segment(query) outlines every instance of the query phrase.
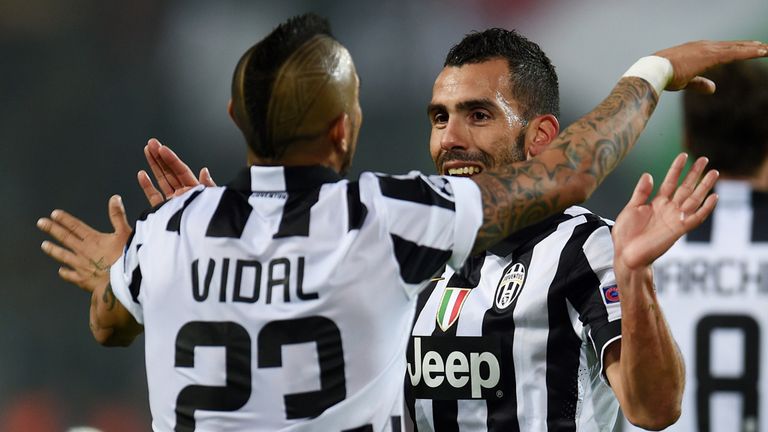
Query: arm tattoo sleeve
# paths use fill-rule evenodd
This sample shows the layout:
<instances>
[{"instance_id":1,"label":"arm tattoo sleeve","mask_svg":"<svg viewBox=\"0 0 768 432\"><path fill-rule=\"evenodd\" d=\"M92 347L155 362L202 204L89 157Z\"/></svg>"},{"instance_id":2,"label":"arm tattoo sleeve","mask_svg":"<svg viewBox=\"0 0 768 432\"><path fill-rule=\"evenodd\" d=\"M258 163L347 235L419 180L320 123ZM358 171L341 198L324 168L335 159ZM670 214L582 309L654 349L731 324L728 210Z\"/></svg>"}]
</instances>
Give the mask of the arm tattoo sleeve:
<instances>
[{"instance_id":1,"label":"arm tattoo sleeve","mask_svg":"<svg viewBox=\"0 0 768 432\"><path fill-rule=\"evenodd\" d=\"M550 145L548 149L533 159L508 166L495 168L473 178L481 189L483 203L484 221L478 233L473 252L477 253L486 249L513 232L563 210L569 206L583 202L626 155L638 138L658 102L658 97L648 82L639 78L628 77L620 80L609 96L592 111L564 130Z\"/></svg>"}]
</instances>

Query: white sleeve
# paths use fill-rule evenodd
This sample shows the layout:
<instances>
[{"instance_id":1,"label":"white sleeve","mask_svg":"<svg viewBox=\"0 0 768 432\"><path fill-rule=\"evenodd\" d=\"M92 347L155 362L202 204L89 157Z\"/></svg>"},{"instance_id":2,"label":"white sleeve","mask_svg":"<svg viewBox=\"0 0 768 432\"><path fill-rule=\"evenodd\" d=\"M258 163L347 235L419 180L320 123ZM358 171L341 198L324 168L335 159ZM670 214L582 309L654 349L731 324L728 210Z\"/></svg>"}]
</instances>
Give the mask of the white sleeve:
<instances>
[{"instance_id":1,"label":"white sleeve","mask_svg":"<svg viewBox=\"0 0 768 432\"><path fill-rule=\"evenodd\" d=\"M141 302L144 291L142 287L143 282L142 271L140 264L140 250L145 240L149 228L147 219L152 216L146 213L137 220L135 229L124 250L123 254L112 266L110 270L110 280L112 289L116 297L138 322L143 325L143 310Z\"/></svg>"},{"instance_id":2,"label":"white sleeve","mask_svg":"<svg viewBox=\"0 0 768 432\"><path fill-rule=\"evenodd\" d=\"M471 252L478 230L482 223L482 208L480 190L471 179L440 176L426 176L417 172L402 176L376 175L376 197L377 205L382 211L384 222L393 244L402 279L406 284L418 285L440 272L446 263L459 268Z\"/></svg>"}]
</instances>

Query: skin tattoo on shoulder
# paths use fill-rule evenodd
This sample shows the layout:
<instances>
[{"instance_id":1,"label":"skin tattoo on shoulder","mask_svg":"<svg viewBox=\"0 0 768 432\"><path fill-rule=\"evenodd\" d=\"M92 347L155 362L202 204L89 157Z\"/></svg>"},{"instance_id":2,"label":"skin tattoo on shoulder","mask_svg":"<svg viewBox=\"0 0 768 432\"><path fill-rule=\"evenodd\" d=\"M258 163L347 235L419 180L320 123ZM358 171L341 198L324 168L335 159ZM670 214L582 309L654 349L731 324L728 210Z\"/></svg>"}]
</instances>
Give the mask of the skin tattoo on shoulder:
<instances>
[{"instance_id":1,"label":"skin tattoo on shoulder","mask_svg":"<svg viewBox=\"0 0 768 432\"><path fill-rule=\"evenodd\" d=\"M650 84L639 78L625 78L620 81L608 97L593 111L565 130L550 146L548 151L554 150L562 153L557 157L548 157L546 161L534 159L526 163L511 166L503 173L488 171L481 188L484 207L484 221L476 239L475 250L483 250L508 234L538 221L562 208L563 197L557 191L580 173L590 175L598 185L622 160L645 126L658 101L658 97Z\"/></svg>"}]
</instances>

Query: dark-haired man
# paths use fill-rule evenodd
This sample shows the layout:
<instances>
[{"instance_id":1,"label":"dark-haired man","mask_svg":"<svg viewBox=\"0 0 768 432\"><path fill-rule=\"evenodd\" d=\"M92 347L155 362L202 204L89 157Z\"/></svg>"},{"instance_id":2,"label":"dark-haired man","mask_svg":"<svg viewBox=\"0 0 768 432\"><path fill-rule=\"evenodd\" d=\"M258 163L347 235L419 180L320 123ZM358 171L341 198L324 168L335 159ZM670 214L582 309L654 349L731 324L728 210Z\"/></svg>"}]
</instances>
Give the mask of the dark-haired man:
<instances>
[{"instance_id":1,"label":"dark-haired man","mask_svg":"<svg viewBox=\"0 0 768 432\"><path fill-rule=\"evenodd\" d=\"M654 295L650 264L689 228L675 223L683 198L681 190L672 194L683 159L678 157L657 198L647 207L644 199L627 205L615 224L576 206L508 237L481 254L470 257L459 270L449 269L419 296L417 316L408 350L407 402L416 430L505 431L509 430L590 431L611 430L616 420L619 402L629 420L646 428L660 429L674 422L679 414L684 366ZM436 80L428 112L432 126L430 150L440 174L471 176L499 166L510 165L542 154L559 132L558 80L553 65L539 46L513 31L493 29L468 35L447 54L444 68ZM649 178L643 177L639 186L650 192ZM683 189L695 183L695 177L688 177Z\"/></svg>"},{"instance_id":2,"label":"dark-haired man","mask_svg":"<svg viewBox=\"0 0 768 432\"><path fill-rule=\"evenodd\" d=\"M312 14L290 19L245 53L235 70L230 113L247 140L249 165L226 188L195 187L141 216L130 238L118 198L109 202L116 234L99 234L61 210L38 224L66 247L44 243L43 250L66 265L60 275L91 292L91 329L99 343L129 344L142 330L146 332L146 362L154 429L159 430L400 430L404 357L416 296L447 261L458 268L470 253L481 251L520 228L585 198L628 151L651 113L661 89L686 86L704 68L718 62L767 54L761 43L697 43L659 52L663 58L647 61L617 85L609 98L533 161L487 171L470 179L425 175L390 176L365 173L353 183L339 177L351 161L361 117L357 94L358 81L350 55L330 34L327 23ZM684 221L691 224L707 212L707 205ZM103 265L116 262L109 272Z\"/></svg>"},{"instance_id":3,"label":"dark-haired man","mask_svg":"<svg viewBox=\"0 0 768 432\"><path fill-rule=\"evenodd\" d=\"M669 324L688 363L686 374L688 385L683 400L682 416L673 429L679 431L768 431L768 342L765 337L768 326L768 120L768 65L763 62L740 62L718 67L705 75L717 82L717 92L709 98L687 93L684 98L684 146L692 155L709 157L714 168L720 171L721 179L715 189L721 199L711 218L680 241L654 265L659 299L668 314Z\"/></svg>"}]
</instances>

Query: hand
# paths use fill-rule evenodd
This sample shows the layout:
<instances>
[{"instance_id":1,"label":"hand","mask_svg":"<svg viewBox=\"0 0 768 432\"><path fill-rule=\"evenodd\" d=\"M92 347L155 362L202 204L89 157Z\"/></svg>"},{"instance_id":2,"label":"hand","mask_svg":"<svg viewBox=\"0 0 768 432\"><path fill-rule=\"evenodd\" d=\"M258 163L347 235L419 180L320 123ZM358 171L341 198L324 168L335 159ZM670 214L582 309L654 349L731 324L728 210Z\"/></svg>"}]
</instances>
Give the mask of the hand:
<instances>
[{"instance_id":1,"label":"hand","mask_svg":"<svg viewBox=\"0 0 768 432\"><path fill-rule=\"evenodd\" d=\"M202 168L199 175L199 179L195 177L191 169L168 147L163 145L153 137L144 148L144 154L160 189L160 191L155 187L151 179L145 170L139 171L137 177L139 184L152 207L156 206L171 198L182 194L191 188L201 184L211 187L216 186L207 168Z\"/></svg>"},{"instance_id":2,"label":"hand","mask_svg":"<svg viewBox=\"0 0 768 432\"><path fill-rule=\"evenodd\" d=\"M680 186L677 183L687 158L687 154L679 154L673 162L655 198L649 204L645 204L653 189L653 180L650 174L643 173L629 202L618 216L612 232L616 254L614 260L617 265L623 265L631 270L649 266L664 253L683 235L699 225L710 215L714 208L717 200L717 194L707 195L717 181L719 174L716 170L709 170L701 181L697 183L708 162L707 158L700 158L696 161Z\"/></svg>"},{"instance_id":3,"label":"hand","mask_svg":"<svg viewBox=\"0 0 768 432\"><path fill-rule=\"evenodd\" d=\"M714 93L715 89L715 83L708 79L697 75L704 73L708 69L718 65L735 61L768 56L768 45L758 41L695 41L658 51L654 55L666 58L672 63L674 75L665 89L673 91L686 88L709 94Z\"/></svg>"},{"instance_id":4,"label":"hand","mask_svg":"<svg viewBox=\"0 0 768 432\"><path fill-rule=\"evenodd\" d=\"M37 221L38 228L60 242L61 246L55 244L49 241L44 241L40 247L45 253L65 266L60 267L58 273L61 278L78 286L86 291L91 292L105 286L109 281L109 270L112 264L120 257L132 230L127 221L123 204L121 199L117 194L109 199L109 217L115 231L111 233L104 233L97 231L77 218L62 210L53 210L50 218L42 218Z\"/></svg>"}]
</instances>

